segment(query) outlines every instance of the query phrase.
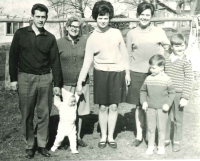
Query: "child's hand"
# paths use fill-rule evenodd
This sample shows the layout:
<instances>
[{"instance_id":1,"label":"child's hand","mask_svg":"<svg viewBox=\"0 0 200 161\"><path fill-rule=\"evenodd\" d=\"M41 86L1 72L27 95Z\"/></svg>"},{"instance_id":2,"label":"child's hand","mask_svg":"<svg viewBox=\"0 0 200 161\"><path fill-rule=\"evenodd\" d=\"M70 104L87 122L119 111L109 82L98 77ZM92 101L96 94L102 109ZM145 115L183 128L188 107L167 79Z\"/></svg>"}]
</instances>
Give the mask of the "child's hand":
<instances>
[{"instance_id":1,"label":"child's hand","mask_svg":"<svg viewBox=\"0 0 200 161\"><path fill-rule=\"evenodd\" d=\"M142 106L142 109L146 112L148 108L148 103L146 102L144 102Z\"/></svg>"},{"instance_id":2,"label":"child's hand","mask_svg":"<svg viewBox=\"0 0 200 161\"><path fill-rule=\"evenodd\" d=\"M179 102L180 107L183 107L187 105L188 104L188 100L184 99L186 98L181 98L180 103Z\"/></svg>"},{"instance_id":3,"label":"child's hand","mask_svg":"<svg viewBox=\"0 0 200 161\"><path fill-rule=\"evenodd\" d=\"M169 111L169 107L170 108L168 104L164 104L162 108L164 112L165 110L166 112Z\"/></svg>"}]
</instances>

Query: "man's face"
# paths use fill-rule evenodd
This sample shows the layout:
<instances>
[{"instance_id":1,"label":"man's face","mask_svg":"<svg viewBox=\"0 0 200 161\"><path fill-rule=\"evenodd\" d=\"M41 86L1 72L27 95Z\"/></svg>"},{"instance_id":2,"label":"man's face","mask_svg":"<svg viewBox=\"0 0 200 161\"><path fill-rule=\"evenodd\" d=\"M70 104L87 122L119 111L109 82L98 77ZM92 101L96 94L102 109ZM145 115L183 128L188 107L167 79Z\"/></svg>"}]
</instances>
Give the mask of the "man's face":
<instances>
[{"instance_id":1,"label":"man's face","mask_svg":"<svg viewBox=\"0 0 200 161\"><path fill-rule=\"evenodd\" d=\"M47 16L45 11L43 11L35 10L35 14L31 16L33 17L33 23L35 26L36 27L39 29L44 27L45 23L47 19Z\"/></svg>"}]
</instances>

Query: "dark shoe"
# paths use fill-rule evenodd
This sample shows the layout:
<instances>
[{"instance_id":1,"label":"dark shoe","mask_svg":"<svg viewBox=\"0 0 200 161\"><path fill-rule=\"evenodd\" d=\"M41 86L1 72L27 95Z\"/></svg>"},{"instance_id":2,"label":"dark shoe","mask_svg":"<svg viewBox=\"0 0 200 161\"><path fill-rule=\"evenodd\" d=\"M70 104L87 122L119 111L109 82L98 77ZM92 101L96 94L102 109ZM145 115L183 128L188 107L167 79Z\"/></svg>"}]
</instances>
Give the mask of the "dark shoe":
<instances>
[{"instance_id":1,"label":"dark shoe","mask_svg":"<svg viewBox=\"0 0 200 161\"><path fill-rule=\"evenodd\" d=\"M104 141L102 141L98 143L98 147L101 149L105 148L106 146L106 142Z\"/></svg>"},{"instance_id":2,"label":"dark shoe","mask_svg":"<svg viewBox=\"0 0 200 161\"><path fill-rule=\"evenodd\" d=\"M33 158L34 156L34 150L32 149L26 149L25 152L26 153L25 157L29 159Z\"/></svg>"},{"instance_id":3,"label":"dark shoe","mask_svg":"<svg viewBox=\"0 0 200 161\"><path fill-rule=\"evenodd\" d=\"M170 141L166 141L165 143L165 147L169 146L170 145Z\"/></svg>"},{"instance_id":4,"label":"dark shoe","mask_svg":"<svg viewBox=\"0 0 200 161\"><path fill-rule=\"evenodd\" d=\"M44 156L46 157L50 157L51 155L46 148L43 148L39 147L38 149L38 153L39 153Z\"/></svg>"},{"instance_id":5,"label":"dark shoe","mask_svg":"<svg viewBox=\"0 0 200 161\"><path fill-rule=\"evenodd\" d=\"M110 141L112 142L108 142L108 144L111 148L116 149L117 147L117 143L114 141Z\"/></svg>"},{"instance_id":6,"label":"dark shoe","mask_svg":"<svg viewBox=\"0 0 200 161\"><path fill-rule=\"evenodd\" d=\"M82 139L78 139L77 141L78 145L82 147L86 147L87 145Z\"/></svg>"},{"instance_id":7,"label":"dark shoe","mask_svg":"<svg viewBox=\"0 0 200 161\"><path fill-rule=\"evenodd\" d=\"M137 147L142 143L143 139L141 141L137 139L133 142L133 146Z\"/></svg>"},{"instance_id":8,"label":"dark shoe","mask_svg":"<svg viewBox=\"0 0 200 161\"><path fill-rule=\"evenodd\" d=\"M180 145L181 144L174 143L173 146L173 151L176 152L180 151L181 150Z\"/></svg>"}]
</instances>

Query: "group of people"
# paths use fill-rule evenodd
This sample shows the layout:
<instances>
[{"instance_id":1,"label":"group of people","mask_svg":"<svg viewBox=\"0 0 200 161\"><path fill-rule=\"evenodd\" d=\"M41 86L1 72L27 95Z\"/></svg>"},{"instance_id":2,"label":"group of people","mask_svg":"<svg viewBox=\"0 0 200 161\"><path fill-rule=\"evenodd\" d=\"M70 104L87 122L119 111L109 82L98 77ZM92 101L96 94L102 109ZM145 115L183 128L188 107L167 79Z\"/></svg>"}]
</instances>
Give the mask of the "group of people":
<instances>
[{"instance_id":1,"label":"group of people","mask_svg":"<svg viewBox=\"0 0 200 161\"><path fill-rule=\"evenodd\" d=\"M133 105L136 108L135 117L137 132L136 138L132 145L137 147L143 142L143 131L146 117L146 122L148 141L148 147L145 154L152 155L155 148L155 138L156 126L158 129L159 138L157 154L165 154L165 146L171 145L170 137L171 121L174 121L173 151L180 151L181 147L184 107L187 105L192 85L193 76L192 71L191 64L187 59L185 55L186 43L185 37L180 33L173 35L169 41L163 29L155 26L150 22L156 10L151 3L143 2L138 5L137 12L139 23L137 27L129 31L126 37L126 45L121 33L118 29L110 28L109 23L114 15L114 9L111 3L107 1L99 1L95 3L92 12L92 17L97 22L97 26L89 37L85 35L81 34L82 22L78 17L72 16L67 20L65 28L67 32L65 36L57 41L53 35L44 29L44 25L48 17L48 8L42 4L35 4L32 9L33 24L27 27L18 29L15 34L10 48L9 69L11 81L11 88L19 91L19 106L22 116L22 122L24 139L26 146L26 158L34 158L35 139L33 121L35 107L37 111L38 120L37 125L37 138L38 152L47 158L51 156L46 147L48 140L49 119L52 106L52 98L54 93L54 104L58 107L60 118L56 139L51 150L55 151L60 145L65 136L69 136L71 152L78 154L77 145L84 147L88 145L80 138L82 123L82 116L90 113L89 86L89 77L88 73L92 62L94 65L94 103L99 105L99 121L101 132L101 138L98 144L99 149L103 149L108 145L112 148L117 148L117 144L113 137L118 115L118 107L119 103L126 102ZM75 119L78 123L75 127ZM78 114L76 119L75 110Z\"/></svg>"}]
</instances>

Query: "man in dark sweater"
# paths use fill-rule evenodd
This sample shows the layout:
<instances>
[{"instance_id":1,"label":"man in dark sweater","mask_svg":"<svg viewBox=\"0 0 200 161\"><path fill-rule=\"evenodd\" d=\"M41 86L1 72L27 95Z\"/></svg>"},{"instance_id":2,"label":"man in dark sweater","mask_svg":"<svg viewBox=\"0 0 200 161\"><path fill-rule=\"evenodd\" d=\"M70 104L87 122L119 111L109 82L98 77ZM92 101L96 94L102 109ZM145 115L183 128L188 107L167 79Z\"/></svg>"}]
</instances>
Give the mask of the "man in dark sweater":
<instances>
[{"instance_id":1,"label":"man in dark sweater","mask_svg":"<svg viewBox=\"0 0 200 161\"><path fill-rule=\"evenodd\" d=\"M38 153L39 153L48 158L50 155L46 148L46 145L48 141L49 119L50 114L52 106L52 99L53 91L55 95L60 95L60 88L62 85L62 74L59 55L56 41L55 36L50 33L43 28L47 19L48 15L48 8L42 4L35 4L32 8L31 12L33 19L33 24L27 27L22 28L17 30L15 34L11 45L9 59L9 70L11 82L11 87L14 91L18 89L19 95L19 106L22 116L23 135L26 146L26 157L30 159L34 157L34 152L35 142L33 122L35 107L37 110L38 121L37 124L37 137ZM52 84L54 78L54 89Z\"/></svg>"}]
</instances>

